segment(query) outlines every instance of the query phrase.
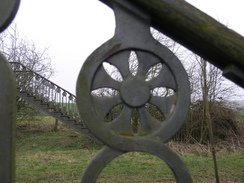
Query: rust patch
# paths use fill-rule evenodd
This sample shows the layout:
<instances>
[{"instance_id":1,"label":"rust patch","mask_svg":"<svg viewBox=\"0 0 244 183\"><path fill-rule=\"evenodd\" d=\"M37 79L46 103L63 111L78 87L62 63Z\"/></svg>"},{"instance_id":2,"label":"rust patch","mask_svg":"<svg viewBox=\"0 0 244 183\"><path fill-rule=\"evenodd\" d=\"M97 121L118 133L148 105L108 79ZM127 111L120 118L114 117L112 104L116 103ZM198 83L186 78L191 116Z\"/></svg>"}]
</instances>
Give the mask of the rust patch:
<instances>
[{"instance_id":1,"label":"rust patch","mask_svg":"<svg viewBox=\"0 0 244 183\"><path fill-rule=\"evenodd\" d=\"M101 57L101 60L107 59L106 58L114 53L120 48L121 44L120 42L119 44L117 44L114 46Z\"/></svg>"}]
</instances>

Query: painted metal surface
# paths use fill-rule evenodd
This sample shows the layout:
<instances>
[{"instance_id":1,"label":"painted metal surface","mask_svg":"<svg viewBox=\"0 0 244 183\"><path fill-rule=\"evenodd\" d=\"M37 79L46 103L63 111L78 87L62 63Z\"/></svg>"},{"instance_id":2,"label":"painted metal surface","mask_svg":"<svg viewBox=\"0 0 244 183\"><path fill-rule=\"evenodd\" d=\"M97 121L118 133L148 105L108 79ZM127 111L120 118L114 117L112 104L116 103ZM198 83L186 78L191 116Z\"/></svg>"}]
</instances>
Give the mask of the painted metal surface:
<instances>
[{"instance_id":1,"label":"painted metal surface","mask_svg":"<svg viewBox=\"0 0 244 183\"><path fill-rule=\"evenodd\" d=\"M85 124L94 135L109 147L101 152L89 166L83 175L82 182L94 182L99 174L106 164L119 155L125 152L138 151L151 153L159 157L168 163L174 174L177 182L192 182L188 169L176 154L163 144L165 142L174 135L184 122L189 108L190 100L190 93L187 75L182 65L176 56L169 50L153 39L150 33L150 16L140 9L134 6L127 1L114 0L110 2L115 13L116 23L116 28L114 37L96 50L88 57L81 70L77 83L77 101L81 116ZM156 106L164 116L164 120L155 119L148 111L147 106L150 104ZM106 117L113 108L119 105L123 106L120 114L110 122L106 122ZM134 109L138 110L140 118L140 123L135 132L131 124L132 112ZM161 88L172 91L170 95L162 96L154 95L154 88ZM135 67L131 67L130 61L133 54L137 63ZM149 73L152 69L159 65L161 66L155 75ZM99 91L108 91L103 94ZM181 169L177 169L177 167L185 167Z\"/></svg>"},{"instance_id":2,"label":"painted metal surface","mask_svg":"<svg viewBox=\"0 0 244 183\"><path fill-rule=\"evenodd\" d=\"M16 85L14 75L7 61L0 52L0 182L5 183L11 183L15 181L15 140L16 118ZM14 17L18 9L20 1L18 0L0 0L0 33L5 30L6 27L10 24Z\"/></svg>"},{"instance_id":3,"label":"painted metal surface","mask_svg":"<svg viewBox=\"0 0 244 183\"><path fill-rule=\"evenodd\" d=\"M185 71L176 57L166 48L153 40L149 32L150 25L154 26L203 56L223 70L223 74L241 86L243 86L243 38L200 12L184 2L176 0L173 2L165 0L130 0L137 5L133 5L124 0L100 0L114 9L117 25L114 37L99 48L88 58L80 74L77 85L78 100L82 117L95 136L109 146L102 150L90 165L83 176L82 182L95 182L99 174L108 163L121 154L131 151L140 151L150 153L159 157L167 163L172 170L178 182L192 182L188 169L176 154L163 144L168 139L180 128L184 121L189 107L189 85ZM15 100L16 90L14 77L6 60L0 54L0 182L14 182L14 146L15 124ZM75 100L73 95L45 80L41 77L27 71L22 71L18 80L18 85L27 78L31 80L31 87L26 85L20 89L23 93L27 91L32 95L37 94L44 103L53 96L56 109L66 113L70 110L64 103L71 103ZM4 30L11 22L17 12L20 0L0 0L0 33ZM155 119L148 113L147 107L149 103L157 107L164 115L163 120ZM106 119L108 113L115 107L122 104L122 112L107 123ZM134 131L130 120L135 108L139 113L140 123ZM117 69L121 76L116 78L104 67L103 63L111 64ZM172 94L161 97L155 94L153 89L158 87L164 88ZM139 65L134 71L128 62L133 52L136 56ZM150 69L161 63L161 68L157 75L148 77ZM96 95L102 88L108 94ZM218 34L218 29L226 34ZM143 11L135 6L143 7ZM205 29L208 25L212 29ZM212 49L205 49L208 45Z\"/></svg>"},{"instance_id":4,"label":"painted metal surface","mask_svg":"<svg viewBox=\"0 0 244 183\"><path fill-rule=\"evenodd\" d=\"M11 23L15 16L18 10L19 4L20 4L20 0L0 0L0 33L6 29L4 28L8 28L6 27Z\"/></svg>"},{"instance_id":5,"label":"painted metal surface","mask_svg":"<svg viewBox=\"0 0 244 183\"><path fill-rule=\"evenodd\" d=\"M6 183L9 182L14 182L15 176L15 138L16 118L16 88L15 79L13 74L11 68L5 58L0 54L0 182Z\"/></svg>"},{"instance_id":6,"label":"painted metal surface","mask_svg":"<svg viewBox=\"0 0 244 183\"><path fill-rule=\"evenodd\" d=\"M186 1L178 0L130 0L135 6L140 7L146 12L151 15L151 20L150 25L199 55L206 60L207 60L223 71L223 75L240 86L244 87L244 37L240 35L193 6ZM112 8L111 0L99 0L106 4Z\"/></svg>"},{"instance_id":7,"label":"painted metal surface","mask_svg":"<svg viewBox=\"0 0 244 183\"><path fill-rule=\"evenodd\" d=\"M192 181L191 177L189 173L188 169L183 162L176 153L172 151L169 147L163 144L155 142L154 143L150 142L148 144L148 148L146 152L156 156L164 161L165 161L172 171L174 175L177 182L191 183ZM102 171L112 160L121 155L128 152L125 152L121 151L107 147L105 147L105 148L101 150L88 166L83 175L81 183L95 183L97 179L97 178ZM145 152L139 148L138 147L137 151ZM148 142L143 142L141 143L145 144Z\"/></svg>"}]
</instances>

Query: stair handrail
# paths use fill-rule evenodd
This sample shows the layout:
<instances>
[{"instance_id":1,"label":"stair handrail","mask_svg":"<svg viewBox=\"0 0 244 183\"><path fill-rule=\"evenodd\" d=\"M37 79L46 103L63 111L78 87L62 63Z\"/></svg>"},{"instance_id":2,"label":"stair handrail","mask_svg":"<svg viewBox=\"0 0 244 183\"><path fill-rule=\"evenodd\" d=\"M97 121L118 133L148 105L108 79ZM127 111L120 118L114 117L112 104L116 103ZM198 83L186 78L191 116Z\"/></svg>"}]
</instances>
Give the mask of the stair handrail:
<instances>
[{"instance_id":1,"label":"stair handrail","mask_svg":"<svg viewBox=\"0 0 244 183\"><path fill-rule=\"evenodd\" d=\"M76 103L76 96L71 93L63 88L56 84L39 74L30 69L21 63L17 62L9 62L9 63L12 68L14 73L15 73L16 77L17 86L20 92L26 92L31 96L35 97L37 100L41 100L42 103L50 105L50 110L53 109L55 113L56 112L62 112L63 115L68 115L71 119L75 119L78 123L82 123L81 120Z\"/></svg>"}]
</instances>

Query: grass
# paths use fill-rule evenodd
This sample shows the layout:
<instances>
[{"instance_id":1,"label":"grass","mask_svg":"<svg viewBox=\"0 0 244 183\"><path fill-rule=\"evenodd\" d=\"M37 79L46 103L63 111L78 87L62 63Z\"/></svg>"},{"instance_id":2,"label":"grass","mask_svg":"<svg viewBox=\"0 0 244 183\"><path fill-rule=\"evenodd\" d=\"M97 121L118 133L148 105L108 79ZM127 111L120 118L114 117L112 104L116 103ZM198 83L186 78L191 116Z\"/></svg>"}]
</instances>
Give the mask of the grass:
<instances>
[{"instance_id":1,"label":"grass","mask_svg":"<svg viewBox=\"0 0 244 183\"><path fill-rule=\"evenodd\" d=\"M84 136L69 128L61 124L58 132L53 132L54 119L47 117L41 121L18 125L21 132L17 132L16 147L16 182L21 183L44 183L55 182L68 183L66 182L76 183L80 182L82 174L89 163L96 155L102 147L100 143ZM136 182L145 183L175 182L172 172L166 164L160 159L148 153L132 152L121 155L110 163L101 173L97 182L102 183L129 183ZM173 149L180 153L184 161L187 165L191 173L194 182L203 182L207 183L215 181L214 176L213 162L211 156L206 147L200 148L194 145L188 147L178 144L169 144ZM244 153L243 148L233 153L232 150L221 151L217 154L219 173L221 182L244 182Z\"/></svg>"},{"instance_id":2,"label":"grass","mask_svg":"<svg viewBox=\"0 0 244 183\"><path fill-rule=\"evenodd\" d=\"M240 111L238 114L238 115L237 119L240 124L244 125L244 111Z\"/></svg>"},{"instance_id":3,"label":"grass","mask_svg":"<svg viewBox=\"0 0 244 183\"><path fill-rule=\"evenodd\" d=\"M238 117L238 121L242 127L243 125L244 127L244 117L240 117L239 119Z\"/></svg>"}]
</instances>

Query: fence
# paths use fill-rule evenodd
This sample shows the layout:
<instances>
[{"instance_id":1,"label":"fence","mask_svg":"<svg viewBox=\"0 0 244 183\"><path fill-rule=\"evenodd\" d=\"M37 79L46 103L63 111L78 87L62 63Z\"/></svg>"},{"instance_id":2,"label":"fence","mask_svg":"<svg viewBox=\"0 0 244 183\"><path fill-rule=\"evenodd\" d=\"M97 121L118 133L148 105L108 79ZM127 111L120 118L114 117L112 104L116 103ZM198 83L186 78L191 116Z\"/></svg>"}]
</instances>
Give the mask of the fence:
<instances>
[{"instance_id":1,"label":"fence","mask_svg":"<svg viewBox=\"0 0 244 183\"><path fill-rule=\"evenodd\" d=\"M195 52L221 69L225 76L240 86L244 87L244 38L230 30L184 1L178 0L173 1L159 0L133 0L129 1L109 0L101 0L114 10L117 24L114 38L110 40L88 58L80 74L78 80L86 81L82 87L78 84L77 97L79 110L89 128L101 141L108 145L91 163L83 175L82 182L94 182L102 169L112 160L125 152L132 151L142 151L151 153L161 158L171 167L178 182L188 182L192 181L186 166L168 147L162 144L167 140L179 129L185 119L189 104L187 96L189 91L185 85L185 74L174 55L163 47L159 47L153 43L148 35L147 30L151 25ZM1 182L14 182L14 147L13 134L15 119L15 83L10 69L2 56L0 60L1 96L0 105L1 111L0 115L1 125L1 168ZM31 80L32 89L27 86L22 90L30 90L34 93L37 89L43 100L51 100L62 109L72 107L65 104L74 102L74 97L59 87L55 87L52 83L44 81L42 77L36 75L34 76L26 71L19 74L21 78ZM19 4L19 0L0 0L0 31L4 30L12 20ZM150 95L150 89L157 84L166 86L175 92L173 102L170 110ZM139 75L129 77L125 66L116 60L126 59L128 50L135 51L142 60ZM103 71L100 65L105 60L117 66L122 72L125 81L119 83L111 80ZM160 110L164 108L169 115L162 125L156 120L152 120L146 111L145 102L150 102L156 105ZM101 100L91 95L91 90L108 86L120 91L121 97L110 99ZM165 67L158 79L148 83L142 79L145 71L158 62L164 63ZM125 103L120 116L112 123L104 123L105 113L118 103ZM132 130L131 125L126 123L130 118L132 108L138 108L142 125L138 135L134 135L139 131ZM146 62L144 58L149 59L152 63ZM19 84L24 80L18 80ZM7 138L7 142L2 140Z\"/></svg>"}]
</instances>

